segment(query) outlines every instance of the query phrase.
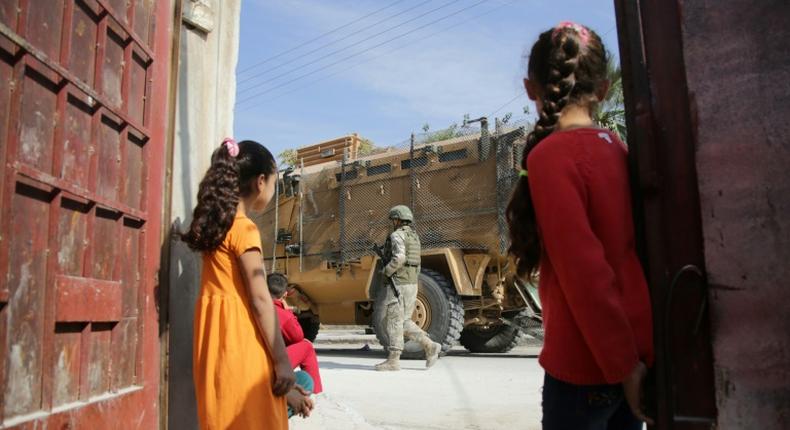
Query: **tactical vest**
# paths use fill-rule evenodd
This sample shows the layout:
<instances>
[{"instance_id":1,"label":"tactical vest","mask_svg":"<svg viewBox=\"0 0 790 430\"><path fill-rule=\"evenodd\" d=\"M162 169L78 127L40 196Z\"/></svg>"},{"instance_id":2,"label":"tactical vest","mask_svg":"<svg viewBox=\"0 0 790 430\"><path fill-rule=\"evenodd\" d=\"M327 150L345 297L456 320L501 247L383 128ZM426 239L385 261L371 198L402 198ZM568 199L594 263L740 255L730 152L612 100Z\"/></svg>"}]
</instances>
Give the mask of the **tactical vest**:
<instances>
[{"instance_id":1,"label":"tactical vest","mask_svg":"<svg viewBox=\"0 0 790 430\"><path fill-rule=\"evenodd\" d=\"M403 266L393 274L392 278L395 283L400 285L413 284L417 284L421 259L421 247L419 237L410 225L404 225L396 230L401 232L404 240L406 260Z\"/></svg>"}]
</instances>

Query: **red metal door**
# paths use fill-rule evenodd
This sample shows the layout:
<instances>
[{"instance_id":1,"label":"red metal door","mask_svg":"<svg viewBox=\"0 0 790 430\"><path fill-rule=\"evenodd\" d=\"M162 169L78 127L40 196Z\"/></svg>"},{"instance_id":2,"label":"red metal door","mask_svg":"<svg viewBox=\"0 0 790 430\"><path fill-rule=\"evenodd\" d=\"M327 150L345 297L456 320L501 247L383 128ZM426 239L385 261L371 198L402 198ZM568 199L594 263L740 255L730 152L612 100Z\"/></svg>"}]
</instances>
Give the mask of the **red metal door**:
<instances>
[{"instance_id":1,"label":"red metal door","mask_svg":"<svg viewBox=\"0 0 790 430\"><path fill-rule=\"evenodd\" d=\"M148 0L3 0L0 4L0 157L2 172L0 176L0 337L0 424L1 428L157 428L159 367L156 306L153 293L158 265L169 50L170 1Z\"/></svg>"},{"instance_id":2,"label":"red metal door","mask_svg":"<svg viewBox=\"0 0 790 430\"><path fill-rule=\"evenodd\" d=\"M694 144L694 123L686 79L680 23L680 2L663 2L615 0L629 135L628 140L637 218L640 236L640 248L651 290L656 358L653 374L654 385L650 391L651 412L656 419L656 429L688 430L709 429L715 424L716 410L710 327L707 302L707 289Z\"/></svg>"}]
</instances>

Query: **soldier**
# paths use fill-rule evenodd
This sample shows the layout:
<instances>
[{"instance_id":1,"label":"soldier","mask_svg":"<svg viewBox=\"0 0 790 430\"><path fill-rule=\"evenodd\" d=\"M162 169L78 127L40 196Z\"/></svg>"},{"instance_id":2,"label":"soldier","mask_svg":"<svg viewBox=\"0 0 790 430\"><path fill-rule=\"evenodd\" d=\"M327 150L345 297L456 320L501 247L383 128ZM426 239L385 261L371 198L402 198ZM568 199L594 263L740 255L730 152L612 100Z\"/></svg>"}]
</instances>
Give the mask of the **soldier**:
<instances>
[{"instance_id":1,"label":"soldier","mask_svg":"<svg viewBox=\"0 0 790 430\"><path fill-rule=\"evenodd\" d=\"M411 210L406 206L400 205L392 208L389 213L389 217L393 222L394 230L384 247L384 267L381 274L386 277L382 291L378 292L375 307L379 315L384 321L385 332L386 345L389 355L387 360L375 366L375 370L386 371L400 370L399 361L404 345L404 337L417 342L424 348L426 359L426 368L430 368L438 359L441 348L440 344L431 340L429 336L410 319L415 309L418 287L418 276L420 272L420 242L418 236L412 227L413 217Z\"/></svg>"}]
</instances>

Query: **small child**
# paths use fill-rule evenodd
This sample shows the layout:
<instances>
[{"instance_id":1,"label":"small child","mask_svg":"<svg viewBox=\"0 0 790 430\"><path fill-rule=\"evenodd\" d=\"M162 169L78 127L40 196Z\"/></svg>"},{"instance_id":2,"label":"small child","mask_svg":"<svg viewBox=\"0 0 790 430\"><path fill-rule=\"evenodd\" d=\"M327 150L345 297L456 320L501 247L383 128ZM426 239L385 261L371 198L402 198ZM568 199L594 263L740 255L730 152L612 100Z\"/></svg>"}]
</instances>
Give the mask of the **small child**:
<instances>
[{"instance_id":1,"label":"small child","mask_svg":"<svg viewBox=\"0 0 790 430\"><path fill-rule=\"evenodd\" d=\"M644 413L640 398L647 369L653 360L651 304L641 265L635 250L626 147L614 133L596 126L592 115L608 91L607 69L608 55L599 36L587 27L571 22L564 22L542 33L531 49L524 85L529 98L534 101L540 115L534 129L528 136L519 178L507 209L511 240L510 253L515 257L518 275L529 278L540 272L539 291L544 315L545 339L539 362L546 371L543 392L543 429L642 429L642 421L653 423Z\"/></svg>"},{"instance_id":2,"label":"small child","mask_svg":"<svg viewBox=\"0 0 790 430\"><path fill-rule=\"evenodd\" d=\"M316 352L311 342L305 338L302 328L293 312L288 309L283 299L287 293L288 281L285 275L278 273L268 274L267 281L269 290L274 302L280 324L280 328L292 366L300 368L312 377L314 385L314 394L323 392Z\"/></svg>"},{"instance_id":3,"label":"small child","mask_svg":"<svg viewBox=\"0 0 790 430\"><path fill-rule=\"evenodd\" d=\"M262 211L272 199L277 178L276 161L270 152L257 142L226 139L212 155L210 167L201 182L190 228L181 238L191 249L201 252L203 257L200 295L195 310L194 327L193 372L200 429L255 428L288 430L286 399L296 380L277 322L271 297L267 288L261 252L263 248L259 231L247 215L251 211Z\"/></svg>"}]
</instances>

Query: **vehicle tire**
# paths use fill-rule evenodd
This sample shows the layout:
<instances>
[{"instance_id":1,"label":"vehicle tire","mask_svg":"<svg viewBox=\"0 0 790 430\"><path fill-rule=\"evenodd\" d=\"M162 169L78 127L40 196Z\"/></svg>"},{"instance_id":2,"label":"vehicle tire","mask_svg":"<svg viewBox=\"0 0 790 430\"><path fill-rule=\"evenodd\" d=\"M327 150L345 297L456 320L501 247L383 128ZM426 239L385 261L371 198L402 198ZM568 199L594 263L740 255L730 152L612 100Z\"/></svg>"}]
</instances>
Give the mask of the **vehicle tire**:
<instances>
[{"instance_id":1,"label":"vehicle tire","mask_svg":"<svg viewBox=\"0 0 790 430\"><path fill-rule=\"evenodd\" d=\"M305 339L309 340L310 342L314 342L316 338L320 328L320 321L318 316L309 311L307 312L303 312L298 315L298 321L303 331Z\"/></svg>"},{"instance_id":2,"label":"vehicle tire","mask_svg":"<svg viewBox=\"0 0 790 430\"><path fill-rule=\"evenodd\" d=\"M416 308L412 318L429 336L433 340L442 344L442 353L445 353L457 343L463 328L464 314L462 302L449 281L440 273L430 269L423 268L419 276L419 288ZM401 358L424 359L424 352L421 346L413 341L406 341ZM386 344L385 336L383 327L375 326L374 330L379 341L382 345Z\"/></svg>"},{"instance_id":3,"label":"vehicle tire","mask_svg":"<svg viewBox=\"0 0 790 430\"><path fill-rule=\"evenodd\" d=\"M511 350L520 343L526 341L527 335L522 329L515 325L501 324L485 329L483 327L470 325L465 328L461 334L460 342L468 351L476 353L504 353ZM529 314L529 310L523 310L516 315L512 320L526 318ZM540 329L540 322L530 320L530 325L534 322L536 329ZM536 334L528 333L534 337Z\"/></svg>"}]
</instances>

